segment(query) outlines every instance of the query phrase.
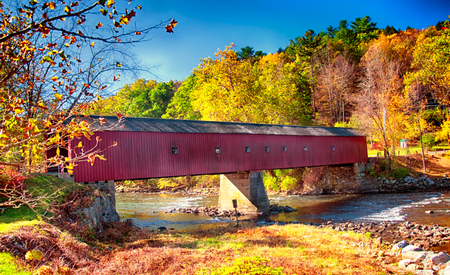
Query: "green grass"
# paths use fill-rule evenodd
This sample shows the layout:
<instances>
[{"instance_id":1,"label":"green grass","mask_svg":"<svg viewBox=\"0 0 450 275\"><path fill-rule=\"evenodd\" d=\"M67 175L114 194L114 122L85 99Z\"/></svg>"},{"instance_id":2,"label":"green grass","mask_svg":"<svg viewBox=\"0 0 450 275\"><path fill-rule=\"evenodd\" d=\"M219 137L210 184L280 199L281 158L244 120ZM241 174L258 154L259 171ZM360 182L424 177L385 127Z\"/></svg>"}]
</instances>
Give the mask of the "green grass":
<instances>
[{"instance_id":1,"label":"green grass","mask_svg":"<svg viewBox=\"0 0 450 275\"><path fill-rule=\"evenodd\" d=\"M8 253L0 253L0 274L7 275L11 274L12 275L31 275L32 273L33 272L25 271L18 266L14 260L14 258Z\"/></svg>"},{"instance_id":2,"label":"green grass","mask_svg":"<svg viewBox=\"0 0 450 275\"><path fill-rule=\"evenodd\" d=\"M58 178L54 176L42 174L33 174L25 181L29 190L34 196L38 196L49 195L54 194L55 196L51 199L46 201L46 203L52 203L54 204L61 203L67 195L69 195L73 190L81 188L85 188L85 185L77 183L67 181L63 179Z\"/></svg>"},{"instance_id":3,"label":"green grass","mask_svg":"<svg viewBox=\"0 0 450 275\"><path fill-rule=\"evenodd\" d=\"M421 146L419 145L415 145L417 146L408 147L407 149L411 154L415 154L416 152L421 153ZM434 146L428 151L431 152L435 150L450 150L450 146L442 145L436 145L438 146ZM368 149L368 156L373 157L373 156L377 156L377 152L378 154L379 152L380 156L383 156L384 152L380 150L374 150ZM400 150L400 155L402 156L406 155L405 150L405 149L397 147L396 148L396 155L397 157ZM426 149L424 147L424 149L426 153ZM367 146L370 147L370 145Z\"/></svg>"},{"instance_id":4,"label":"green grass","mask_svg":"<svg viewBox=\"0 0 450 275\"><path fill-rule=\"evenodd\" d=\"M51 198L44 200L44 203L51 204L57 204L62 202L74 189L86 187L84 185L67 181L53 176L41 174L31 174L25 182L29 191L34 197L43 196L53 196ZM4 209L3 213L0 213L0 233L4 223L15 223L21 221L31 221L37 218L37 213L25 205L19 208L8 208ZM48 206L37 208L36 211L43 214L48 208Z\"/></svg>"},{"instance_id":5,"label":"green grass","mask_svg":"<svg viewBox=\"0 0 450 275\"><path fill-rule=\"evenodd\" d=\"M44 203L51 204L61 203L74 189L85 188L84 185L67 181L53 176L41 174L31 174L25 182L30 193L35 197L52 195L51 197L43 201ZM27 206L25 204L19 208L6 208L0 215L0 233L6 233L13 232L17 229L24 226L33 226L42 223L39 215ZM13 258L9 253L0 253L0 274L33 274L30 272L20 270ZM49 207L48 205L38 208L36 211L43 214Z\"/></svg>"}]
</instances>

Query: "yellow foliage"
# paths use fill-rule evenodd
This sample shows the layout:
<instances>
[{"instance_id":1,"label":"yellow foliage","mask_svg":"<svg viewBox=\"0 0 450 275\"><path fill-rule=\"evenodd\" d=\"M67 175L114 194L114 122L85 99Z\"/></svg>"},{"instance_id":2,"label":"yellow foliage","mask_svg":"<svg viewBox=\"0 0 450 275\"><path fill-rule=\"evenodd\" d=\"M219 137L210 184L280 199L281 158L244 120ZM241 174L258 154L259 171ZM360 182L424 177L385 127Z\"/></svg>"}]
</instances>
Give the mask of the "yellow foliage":
<instances>
[{"instance_id":1,"label":"yellow foliage","mask_svg":"<svg viewBox=\"0 0 450 275\"><path fill-rule=\"evenodd\" d=\"M194 71L198 81L191 95L192 99L192 107L200 113L203 120L246 122L277 124L297 124L308 123L310 110L308 93L300 90L298 86L303 80L301 76L296 70L296 65L284 62L284 54L270 54L257 61L244 59L240 61L232 46L227 46L225 50L216 52L216 59L206 58Z\"/></svg>"},{"instance_id":2,"label":"yellow foliage","mask_svg":"<svg viewBox=\"0 0 450 275\"><path fill-rule=\"evenodd\" d=\"M45 266L41 266L36 272L35 275L52 275L54 274L53 269L49 266L43 265Z\"/></svg>"},{"instance_id":3,"label":"yellow foliage","mask_svg":"<svg viewBox=\"0 0 450 275\"><path fill-rule=\"evenodd\" d=\"M25 255L25 259L28 261L32 261L34 260L41 261L44 257L44 255L40 250L34 249L35 250L27 251Z\"/></svg>"}]
</instances>

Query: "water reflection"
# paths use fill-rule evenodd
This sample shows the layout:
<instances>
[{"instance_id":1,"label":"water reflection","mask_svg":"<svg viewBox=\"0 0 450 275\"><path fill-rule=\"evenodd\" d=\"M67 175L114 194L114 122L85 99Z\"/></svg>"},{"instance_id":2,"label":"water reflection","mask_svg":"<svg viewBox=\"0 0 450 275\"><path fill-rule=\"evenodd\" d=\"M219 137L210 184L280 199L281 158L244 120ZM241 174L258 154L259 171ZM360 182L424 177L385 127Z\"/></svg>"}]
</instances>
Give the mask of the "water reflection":
<instances>
[{"instance_id":1,"label":"water reflection","mask_svg":"<svg viewBox=\"0 0 450 275\"><path fill-rule=\"evenodd\" d=\"M311 222L319 223L329 221L339 222L348 221L362 222L379 221L410 221L428 224L434 223L443 226L450 226L449 212L450 206L450 193L428 192L426 193L392 194L336 195L306 196L287 196L275 195L269 196L271 204L288 205L296 209L296 212L282 214L270 216L273 221L297 221L306 223ZM216 206L218 200L218 196L190 196L172 195L130 194L118 193L117 198L117 210L122 219L132 219L138 226L155 229L161 226L185 230L214 227L218 223L231 222L227 220L223 221L216 218L212 218L206 215L196 214L164 213L175 208L192 208L204 206ZM435 214L425 214L425 210L432 210Z\"/></svg>"}]
</instances>

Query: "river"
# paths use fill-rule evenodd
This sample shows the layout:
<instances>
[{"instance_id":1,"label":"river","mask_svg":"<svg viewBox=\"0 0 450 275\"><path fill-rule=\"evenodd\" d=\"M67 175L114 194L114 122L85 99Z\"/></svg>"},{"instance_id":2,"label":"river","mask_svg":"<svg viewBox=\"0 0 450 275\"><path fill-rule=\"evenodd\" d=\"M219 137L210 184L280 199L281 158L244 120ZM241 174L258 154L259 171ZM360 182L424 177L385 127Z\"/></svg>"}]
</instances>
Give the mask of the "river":
<instances>
[{"instance_id":1,"label":"river","mask_svg":"<svg viewBox=\"0 0 450 275\"><path fill-rule=\"evenodd\" d=\"M329 221L338 222L350 221L355 222L388 221L408 221L426 224L437 224L443 226L450 226L450 192L426 192L422 193L382 194L358 194L336 195L302 196L269 195L270 204L288 205L298 210L294 212L272 215L268 218L274 221L290 222L295 221L303 223L320 223ZM183 231L188 231L198 229L205 229L229 222L229 220L222 220L199 214L164 213L175 208L192 208L204 206L217 206L218 196L192 196L157 194L133 193L116 193L116 200L117 211L122 219L132 219L136 225L142 228L156 229L160 227L172 228ZM425 214L431 209L434 214Z\"/></svg>"}]
</instances>

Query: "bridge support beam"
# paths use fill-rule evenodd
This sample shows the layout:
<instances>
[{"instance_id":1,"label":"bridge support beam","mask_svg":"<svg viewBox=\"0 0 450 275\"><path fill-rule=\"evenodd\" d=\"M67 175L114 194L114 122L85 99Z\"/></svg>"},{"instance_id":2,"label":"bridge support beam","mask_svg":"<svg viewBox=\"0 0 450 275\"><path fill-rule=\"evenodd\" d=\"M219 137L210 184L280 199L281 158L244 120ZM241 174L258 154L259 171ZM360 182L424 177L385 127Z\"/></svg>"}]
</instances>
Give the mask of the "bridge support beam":
<instances>
[{"instance_id":1,"label":"bridge support beam","mask_svg":"<svg viewBox=\"0 0 450 275\"><path fill-rule=\"evenodd\" d=\"M219 209L234 210L232 200L237 199L238 211L245 213L250 213L263 212L269 209L270 203L263 183L262 172L246 172L244 173L239 173L221 174L220 177L219 204L218 202Z\"/></svg>"}]
</instances>

